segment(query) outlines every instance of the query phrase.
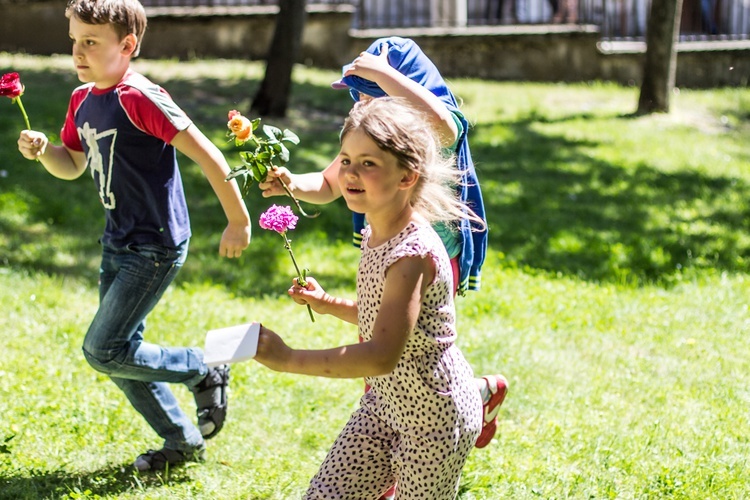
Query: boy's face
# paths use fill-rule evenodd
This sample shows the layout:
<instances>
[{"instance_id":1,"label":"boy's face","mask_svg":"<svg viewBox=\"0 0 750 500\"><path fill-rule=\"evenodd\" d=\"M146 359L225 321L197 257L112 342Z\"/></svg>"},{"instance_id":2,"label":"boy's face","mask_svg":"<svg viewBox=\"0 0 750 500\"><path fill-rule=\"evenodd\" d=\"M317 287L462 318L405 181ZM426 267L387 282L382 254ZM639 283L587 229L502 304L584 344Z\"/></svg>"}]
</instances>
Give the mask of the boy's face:
<instances>
[{"instance_id":1,"label":"boy's face","mask_svg":"<svg viewBox=\"0 0 750 500\"><path fill-rule=\"evenodd\" d=\"M135 47L135 36L131 34L120 40L113 27L109 24L96 25L83 23L72 15L69 26L69 36L73 44L72 53L77 74L80 81L86 83L93 82L97 88L108 88L117 84L129 67L130 57Z\"/></svg>"}]
</instances>

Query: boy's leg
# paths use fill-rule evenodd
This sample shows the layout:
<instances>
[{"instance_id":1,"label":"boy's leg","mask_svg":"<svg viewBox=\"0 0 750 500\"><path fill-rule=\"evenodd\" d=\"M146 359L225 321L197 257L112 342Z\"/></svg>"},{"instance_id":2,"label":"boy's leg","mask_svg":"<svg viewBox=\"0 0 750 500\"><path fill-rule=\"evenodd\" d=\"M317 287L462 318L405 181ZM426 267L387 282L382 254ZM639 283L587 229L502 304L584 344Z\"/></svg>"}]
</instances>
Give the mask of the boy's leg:
<instances>
[{"instance_id":1,"label":"boy's leg","mask_svg":"<svg viewBox=\"0 0 750 500\"><path fill-rule=\"evenodd\" d=\"M86 359L98 371L108 374L123 391L136 409L165 441L165 448L188 452L203 445L203 438L191 420L182 412L167 383L184 383L191 388L205 378L207 371L200 350L185 348L167 348L144 342L142 335L146 315L152 310L183 264L187 253L187 243L180 249L174 250L152 245L133 245L125 249L104 248L100 278L100 306L85 338L83 348Z\"/></svg>"}]
</instances>

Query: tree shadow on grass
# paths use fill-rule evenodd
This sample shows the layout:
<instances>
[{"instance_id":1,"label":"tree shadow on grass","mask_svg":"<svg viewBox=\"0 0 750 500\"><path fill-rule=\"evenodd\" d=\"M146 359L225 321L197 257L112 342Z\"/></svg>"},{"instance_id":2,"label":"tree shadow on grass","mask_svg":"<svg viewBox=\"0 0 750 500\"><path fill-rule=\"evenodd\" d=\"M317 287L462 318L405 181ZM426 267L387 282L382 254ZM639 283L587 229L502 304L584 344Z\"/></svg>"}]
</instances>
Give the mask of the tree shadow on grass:
<instances>
[{"instance_id":1,"label":"tree shadow on grass","mask_svg":"<svg viewBox=\"0 0 750 500\"><path fill-rule=\"evenodd\" d=\"M490 246L520 265L590 280L632 283L668 282L688 270L712 268L722 271L750 271L750 243L745 236L750 228L750 185L742 179L711 176L689 171L665 173L646 163L628 167L610 164L590 157L584 152L597 144L541 134L533 129L534 117L509 123L478 126L478 130L500 126L510 127L512 138L494 147L482 143L471 146L479 171L490 227ZM579 114L564 119L580 119Z\"/></svg>"},{"instance_id":2,"label":"tree shadow on grass","mask_svg":"<svg viewBox=\"0 0 750 500\"><path fill-rule=\"evenodd\" d=\"M129 491L143 491L193 481L188 469L183 468L163 473L150 473L140 474L129 464L110 466L95 471L85 472L70 472L62 470L53 471L37 470L24 471L24 475L0 477L0 490L3 498L32 499L36 500L66 498L72 493L80 494L84 498L116 496Z\"/></svg>"}]
</instances>

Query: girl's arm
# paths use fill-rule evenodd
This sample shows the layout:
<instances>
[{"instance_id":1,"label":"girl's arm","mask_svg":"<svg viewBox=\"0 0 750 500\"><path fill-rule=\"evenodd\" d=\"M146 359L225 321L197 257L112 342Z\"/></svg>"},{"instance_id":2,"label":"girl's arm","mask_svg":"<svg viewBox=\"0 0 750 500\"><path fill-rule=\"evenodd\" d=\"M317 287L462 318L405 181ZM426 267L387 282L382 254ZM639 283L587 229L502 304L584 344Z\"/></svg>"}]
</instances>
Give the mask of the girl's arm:
<instances>
[{"instance_id":1,"label":"girl's arm","mask_svg":"<svg viewBox=\"0 0 750 500\"><path fill-rule=\"evenodd\" d=\"M277 179L282 179L298 199L309 203L321 205L329 203L339 198L341 194L337 179L340 163L338 156L323 171L300 174L292 174L286 167L279 167L269 172L269 176L266 181L258 184L264 197L287 195Z\"/></svg>"},{"instance_id":2,"label":"girl's arm","mask_svg":"<svg viewBox=\"0 0 750 500\"><path fill-rule=\"evenodd\" d=\"M75 151L63 146L58 146L50 144L46 135L40 132L29 130L23 130L19 136L18 149L25 158L32 160L38 159L49 173L58 178L66 180L72 180L81 176L86 168L86 158L83 152Z\"/></svg>"},{"instance_id":3,"label":"girl's arm","mask_svg":"<svg viewBox=\"0 0 750 500\"><path fill-rule=\"evenodd\" d=\"M232 258L240 256L242 252L249 244L251 236L251 226L250 217L238 187L235 181L224 181L230 169L221 151L194 125L190 125L187 129L179 132L172 141L173 146L200 166L217 196L228 220L228 224L222 235L219 252L221 256Z\"/></svg>"},{"instance_id":4,"label":"girl's arm","mask_svg":"<svg viewBox=\"0 0 750 500\"><path fill-rule=\"evenodd\" d=\"M389 96L406 98L414 106L423 111L425 116L439 134L443 146L448 147L456 142L458 129L450 111L443 102L429 90L401 73L390 65L387 58L388 48L387 44L383 44L380 55L376 56L367 52L363 53L353 61L352 66L346 71L345 76L354 75L375 82Z\"/></svg>"},{"instance_id":5,"label":"girl's arm","mask_svg":"<svg viewBox=\"0 0 750 500\"><path fill-rule=\"evenodd\" d=\"M426 288L434 279L435 269L430 256L424 258L410 257L401 259L390 267L387 274L383 296L374 326L372 339L366 342L321 350L301 350L289 348L275 332L263 327L259 336L258 349L255 359L273 370L301 374L338 378L356 378L385 375L393 370L402 356L407 341L417 322Z\"/></svg>"},{"instance_id":6,"label":"girl's arm","mask_svg":"<svg viewBox=\"0 0 750 500\"><path fill-rule=\"evenodd\" d=\"M329 314L349 323L357 324L358 318L358 309L357 302L352 300L334 297L328 294L318 283L313 277L307 277L307 287L300 286L297 278L294 279L293 285L287 292L297 304L308 305L319 314Z\"/></svg>"}]
</instances>

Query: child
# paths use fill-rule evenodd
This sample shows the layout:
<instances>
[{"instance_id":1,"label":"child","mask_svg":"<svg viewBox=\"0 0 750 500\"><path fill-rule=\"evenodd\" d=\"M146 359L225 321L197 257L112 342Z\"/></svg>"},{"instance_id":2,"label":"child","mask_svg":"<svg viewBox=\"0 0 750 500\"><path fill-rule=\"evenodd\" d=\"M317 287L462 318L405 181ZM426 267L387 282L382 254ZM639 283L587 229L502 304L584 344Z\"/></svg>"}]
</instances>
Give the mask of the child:
<instances>
[{"instance_id":1,"label":"child","mask_svg":"<svg viewBox=\"0 0 750 500\"><path fill-rule=\"evenodd\" d=\"M366 216L369 224L363 232L362 255L357 276L357 302L329 296L312 278L304 289L296 281L289 293L297 303L310 305L318 314L329 314L358 325L361 343L323 350L297 350L289 348L278 335L263 326L255 359L272 369L292 373L341 378L365 377L371 388L361 399L361 404L337 438L317 474L312 479L305 498L341 498L376 499L398 480L399 499L455 499L464 462L482 428L482 402L473 382L472 370L457 347L450 261L442 242L430 223L469 219L480 227L484 223L457 199L450 183L459 181L451 161L442 158L432 128L425 125L422 113L400 98L386 98L360 103L353 108L342 129L338 186L349 208Z\"/></svg>"},{"instance_id":2,"label":"child","mask_svg":"<svg viewBox=\"0 0 750 500\"><path fill-rule=\"evenodd\" d=\"M331 85L338 89L349 89L354 102L387 96L399 96L407 99L424 114L425 119L438 131L442 146L456 153L456 166L461 174L459 188L460 198L483 218L484 210L481 192L471 157L467 136L468 122L458 108L457 101L433 63L413 40L397 37L389 37L376 40L350 64L343 68L343 78ZM448 251L453 271L454 291L463 295L465 291L479 289L481 267L484 261L487 242L487 230L473 226L468 219L461 219L458 232L448 230L443 222L434 225ZM273 172L270 180L259 185L265 197L286 194L274 177L281 177L293 190L296 197L309 202L321 204L330 202L342 196L336 181L341 159L337 157L324 171L304 174L292 174L284 167ZM475 446L481 448L489 444L496 431L498 412L508 390L508 381L501 375L489 375L476 380L483 397L485 415L482 433ZM354 231L355 245L359 246L364 219L361 214L354 213Z\"/></svg>"},{"instance_id":3,"label":"child","mask_svg":"<svg viewBox=\"0 0 750 500\"><path fill-rule=\"evenodd\" d=\"M43 132L23 130L18 141L19 151L28 159L39 159L46 170L57 178L73 180L90 168L105 212L105 227L101 242L103 249L99 283L100 305L83 342L84 356L93 368L108 375L164 442L161 449L140 454L133 465L140 471L158 470L205 458L205 442L221 430L226 415L229 368L207 368L199 348L164 347L144 341L145 320L185 261L191 233L187 208L175 148L199 164L219 199L229 222L220 242L220 256L237 258L249 244L251 231L249 215L236 184L223 182L230 169L220 151L204 136L166 92L130 68L130 59L137 56L146 26L146 13L138 0L71 0L67 7L73 58L79 80L86 83L74 90L61 134L62 146L51 145ZM184 383L194 394L198 410L198 427L181 411L168 383Z\"/></svg>"}]
</instances>

